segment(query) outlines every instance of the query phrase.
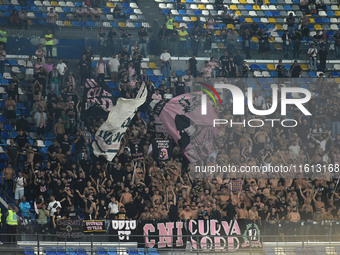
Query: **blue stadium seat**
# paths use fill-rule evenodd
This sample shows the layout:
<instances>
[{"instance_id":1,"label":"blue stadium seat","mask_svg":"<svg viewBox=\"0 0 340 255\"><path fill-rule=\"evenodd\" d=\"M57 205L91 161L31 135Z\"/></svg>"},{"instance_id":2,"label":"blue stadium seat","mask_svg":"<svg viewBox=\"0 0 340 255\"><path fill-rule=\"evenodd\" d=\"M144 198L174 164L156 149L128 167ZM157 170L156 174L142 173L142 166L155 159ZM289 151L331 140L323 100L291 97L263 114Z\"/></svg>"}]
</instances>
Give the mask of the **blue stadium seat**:
<instances>
[{"instance_id":1,"label":"blue stadium seat","mask_svg":"<svg viewBox=\"0 0 340 255\"><path fill-rule=\"evenodd\" d=\"M331 17L335 16L334 11L327 11L327 16Z\"/></svg>"},{"instance_id":2,"label":"blue stadium seat","mask_svg":"<svg viewBox=\"0 0 340 255\"><path fill-rule=\"evenodd\" d=\"M272 17L273 15L271 11L265 11L265 16Z\"/></svg>"},{"instance_id":3,"label":"blue stadium seat","mask_svg":"<svg viewBox=\"0 0 340 255\"><path fill-rule=\"evenodd\" d=\"M291 11L292 9L293 8L289 5L284 5L284 9L287 11Z\"/></svg>"},{"instance_id":4,"label":"blue stadium seat","mask_svg":"<svg viewBox=\"0 0 340 255\"><path fill-rule=\"evenodd\" d=\"M184 10L180 10L178 11L180 15L186 15L186 11Z\"/></svg>"},{"instance_id":5,"label":"blue stadium seat","mask_svg":"<svg viewBox=\"0 0 340 255\"><path fill-rule=\"evenodd\" d=\"M110 22L111 27L118 28L119 26L118 22Z\"/></svg>"},{"instance_id":6,"label":"blue stadium seat","mask_svg":"<svg viewBox=\"0 0 340 255\"><path fill-rule=\"evenodd\" d=\"M250 11L254 10L253 9L251 5L246 5L245 8L245 10Z\"/></svg>"},{"instance_id":7,"label":"blue stadium seat","mask_svg":"<svg viewBox=\"0 0 340 255\"><path fill-rule=\"evenodd\" d=\"M75 2L75 7L82 7L84 5L80 2Z\"/></svg>"},{"instance_id":8,"label":"blue stadium seat","mask_svg":"<svg viewBox=\"0 0 340 255\"><path fill-rule=\"evenodd\" d=\"M309 77L313 78L317 78L316 72L311 71L309 72L308 73Z\"/></svg>"},{"instance_id":9,"label":"blue stadium seat","mask_svg":"<svg viewBox=\"0 0 340 255\"><path fill-rule=\"evenodd\" d=\"M250 68L254 71L260 70L259 66L256 64L251 64Z\"/></svg>"},{"instance_id":10,"label":"blue stadium seat","mask_svg":"<svg viewBox=\"0 0 340 255\"><path fill-rule=\"evenodd\" d=\"M9 124L4 124L4 130L6 131L10 131L14 128L11 127L13 126Z\"/></svg>"},{"instance_id":11,"label":"blue stadium seat","mask_svg":"<svg viewBox=\"0 0 340 255\"><path fill-rule=\"evenodd\" d=\"M163 12L163 14L168 15L170 12L170 10L168 9L164 9Z\"/></svg>"},{"instance_id":12,"label":"blue stadium seat","mask_svg":"<svg viewBox=\"0 0 340 255\"><path fill-rule=\"evenodd\" d=\"M265 64L259 64L260 71L261 70L267 70L267 65Z\"/></svg>"},{"instance_id":13,"label":"blue stadium seat","mask_svg":"<svg viewBox=\"0 0 340 255\"><path fill-rule=\"evenodd\" d=\"M153 75L153 71L150 69L148 69L145 71L146 75L151 76Z\"/></svg>"},{"instance_id":14,"label":"blue stadium seat","mask_svg":"<svg viewBox=\"0 0 340 255\"><path fill-rule=\"evenodd\" d=\"M178 22L184 21L182 20L184 19L180 16L175 16L174 20Z\"/></svg>"},{"instance_id":15,"label":"blue stadium seat","mask_svg":"<svg viewBox=\"0 0 340 255\"><path fill-rule=\"evenodd\" d=\"M71 11L70 7L63 7L63 11L66 13L70 13Z\"/></svg>"},{"instance_id":16,"label":"blue stadium seat","mask_svg":"<svg viewBox=\"0 0 340 255\"><path fill-rule=\"evenodd\" d=\"M67 19L67 17L65 13L59 13L59 17L62 21L63 20Z\"/></svg>"},{"instance_id":17,"label":"blue stadium seat","mask_svg":"<svg viewBox=\"0 0 340 255\"><path fill-rule=\"evenodd\" d=\"M95 27L95 23L93 21L89 21L88 23L87 21L87 26L91 28L94 28Z\"/></svg>"},{"instance_id":18,"label":"blue stadium seat","mask_svg":"<svg viewBox=\"0 0 340 255\"><path fill-rule=\"evenodd\" d=\"M202 15L202 11L200 10L196 10L194 11L195 15Z\"/></svg>"},{"instance_id":19,"label":"blue stadium seat","mask_svg":"<svg viewBox=\"0 0 340 255\"><path fill-rule=\"evenodd\" d=\"M184 72L180 70L177 70L176 72L176 76L184 76Z\"/></svg>"},{"instance_id":20,"label":"blue stadium seat","mask_svg":"<svg viewBox=\"0 0 340 255\"><path fill-rule=\"evenodd\" d=\"M271 71L270 73L271 77L277 78L278 76L278 75L277 71Z\"/></svg>"},{"instance_id":21,"label":"blue stadium seat","mask_svg":"<svg viewBox=\"0 0 340 255\"><path fill-rule=\"evenodd\" d=\"M111 12L110 13L110 8L102 8L103 13L106 14L110 14Z\"/></svg>"}]
</instances>

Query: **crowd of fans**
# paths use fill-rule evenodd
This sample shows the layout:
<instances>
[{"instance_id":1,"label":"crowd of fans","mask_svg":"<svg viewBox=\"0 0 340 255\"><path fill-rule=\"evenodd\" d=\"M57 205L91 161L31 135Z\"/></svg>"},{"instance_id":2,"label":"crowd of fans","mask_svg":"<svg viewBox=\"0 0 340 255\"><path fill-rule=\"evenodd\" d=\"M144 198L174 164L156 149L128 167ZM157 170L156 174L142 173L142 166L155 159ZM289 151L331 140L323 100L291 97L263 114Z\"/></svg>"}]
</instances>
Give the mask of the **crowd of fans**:
<instances>
[{"instance_id":1,"label":"crowd of fans","mask_svg":"<svg viewBox=\"0 0 340 255\"><path fill-rule=\"evenodd\" d=\"M164 28L158 36L165 48L160 57L164 79L158 84L150 80L141 67L142 57L148 55L147 39L149 34L142 28L138 33L139 41L130 48L128 42L131 35L126 31L122 32L121 49L110 43L112 58L106 63L101 57L93 71L92 64L94 55L90 46L86 49L78 65L79 78L74 76L74 70L69 69L62 59L56 62L47 57L42 45L38 48L34 57L30 56L26 62L25 79L21 80L14 75L6 91L4 115L17 134L4 149L7 159L2 175L5 191L15 199L24 220L36 219L38 230L44 233L48 227L54 229L58 219L136 219L147 220L230 219L246 219L272 221L283 220L294 222L301 220L340 220L340 200L337 178L303 178L286 175L279 178L255 178L250 174L248 178L241 179L236 176L191 179L187 162L179 147L175 146L170 161L156 161L149 152L151 142L156 138L173 139L167 134L157 134L155 126L155 115L149 105L152 100L165 100L190 91L194 78L231 77L248 77L249 68L239 50L235 55L237 40L236 30L223 28L220 32L220 40L227 44L227 49L216 62L213 57L198 71L196 57L204 39L205 50L210 51L213 33L209 29L214 23L213 17L208 17L207 30L203 30L203 23L198 20L189 34L182 29L178 32L169 26L170 15ZM209 164L257 165L262 164L340 164L340 103L337 84L331 79L320 78L313 88L316 95L308 104L308 109L313 112L313 117L305 117L294 111L294 118L299 120L299 125L293 129L265 126L261 128L221 128L217 145L218 151L216 158L211 158ZM142 82L146 84L149 94L147 101L133 119L124 137L120 151L111 163L94 156L91 145L96 131L105 120L88 118L85 114L86 95L77 95L77 87L83 87L86 79L94 77L102 87L110 91L106 80L119 84L120 96L134 99ZM255 23L249 26L243 22L238 31L243 38L242 43L246 57L250 58L250 40L253 35L259 36L260 50L265 58L270 51L268 34ZM171 41L179 41L179 50L183 53L187 52L183 38L191 38L192 55L185 75L177 77L170 53L177 50ZM255 96L256 107L263 110L270 106L270 99L260 87ZM25 104L29 114L16 118L16 109L21 100L18 91L19 87L23 89L27 97ZM132 159L130 141L139 139L143 150L143 160ZM302 31L289 29L286 40L301 40L304 32L303 26ZM313 39L319 48L327 47L324 33ZM290 72L293 78L301 76L301 67L295 62ZM232 107L230 101L225 98L224 109L229 117ZM284 78L287 73L279 63L277 69ZM113 42L118 34L112 29L109 34ZM236 15L224 18L232 22L237 19ZM104 32L100 31L98 38L103 43ZM44 143L48 149L43 150L40 143ZM311 57L315 57L313 52L309 52ZM29 143L34 135L33 144Z\"/></svg>"}]
</instances>

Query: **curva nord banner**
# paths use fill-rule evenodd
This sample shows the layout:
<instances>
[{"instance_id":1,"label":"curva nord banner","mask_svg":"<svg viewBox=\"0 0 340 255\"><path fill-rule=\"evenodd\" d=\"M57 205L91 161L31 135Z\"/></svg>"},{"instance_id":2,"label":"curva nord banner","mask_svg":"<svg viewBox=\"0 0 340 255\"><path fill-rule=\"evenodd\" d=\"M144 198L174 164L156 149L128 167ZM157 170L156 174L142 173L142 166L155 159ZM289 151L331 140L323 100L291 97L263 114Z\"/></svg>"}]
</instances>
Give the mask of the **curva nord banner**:
<instances>
[{"instance_id":1,"label":"curva nord banner","mask_svg":"<svg viewBox=\"0 0 340 255\"><path fill-rule=\"evenodd\" d=\"M143 234L145 237L145 245L149 248L183 248L189 244L193 250L222 250L235 251L241 248L251 247L253 248L262 247L260 224L254 221L246 220L233 220L229 221L207 220L191 220L183 222L181 221L175 222L142 222L142 228Z\"/></svg>"}]
</instances>

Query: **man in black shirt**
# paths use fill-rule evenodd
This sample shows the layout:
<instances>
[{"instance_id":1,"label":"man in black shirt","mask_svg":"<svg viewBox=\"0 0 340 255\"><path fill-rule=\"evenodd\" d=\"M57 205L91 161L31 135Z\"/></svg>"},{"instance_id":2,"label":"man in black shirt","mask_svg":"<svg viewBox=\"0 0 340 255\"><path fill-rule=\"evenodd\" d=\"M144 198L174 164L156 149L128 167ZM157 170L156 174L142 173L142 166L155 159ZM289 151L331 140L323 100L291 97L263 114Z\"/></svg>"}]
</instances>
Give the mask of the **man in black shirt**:
<instances>
[{"instance_id":1,"label":"man in black shirt","mask_svg":"<svg viewBox=\"0 0 340 255\"><path fill-rule=\"evenodd\" d=\"M292 12L291 12L286 20L286 22L288 26L288 30L289 34L293 33L295 25L295 19Z\"/></svg>"},{"instance_id":2,"label":"man in black shirt","mask_svg":"<svg viewBox=\"0 0 340 255\"><path fill-rule=\"evenodd\" d=\"M338 30L336 34L333 37L335 44L335 48L336 58L339 59L340 57L340 30Z\"/></svg>"},{"instance_id":3,"label":"man in black shirt","mask_svg":"<svg viewBox=\"0 0 340 255\"><path fill-rule=\"evenodd\" d=\"M130 39L131 35L125 28L124 32L122 32L121 36L122 48L127 48L128 51L130 47Z\"/></svg>"},{"instance_id":4,"label":"man in black shirt","mask_svg":"<svg viewBox=\"0 0 340 255\"><path fill-rule=\"evenodd\" d=\"M220 63L222 67L222 73L223 77L227 77L228 75L228 68L229 58L227 54L227 51L224 51L224 55L221 56L219 60Z\"/></svg>"},{"instance_id":5,"label":"man in black shirt","mask_svg":"<svg viewBox=\"0 0 340 255\"><path fill-rule=\"evenodd\" d=\"M80 85L83 86L84 86L85 82L87 78L90 78L90 74L89 70L91 69L91 66L89 66L90 62L87 60L87 56L84 54L78 64L78 67L80 75L81 81Z\"/></svg>"},{"instance_id":6,"label":"man in black shirt","mask_svg":"<svg viewBox=\"0 0 340 255\"><path fill-rule=\"evenodd\" d=\"M290 70L291 74L292 79L293 78L296 78L300 77L301 73L302 73L302 69L300 65L297 62L297 60L295 60L293 65L292 65Z\"/></svg>"},{"instance_id":7,"label":"man in black shirt","mask_svg":"<svg viewBox=\"0 0 340 255\"><path fill-rule=\"evenodd\" d=\"M16 125L17 131L20 131L29 132L30 129L28 121L26 120L24 114L23 116L22 114L20 119L16 121Z\"/></svg>"},{"instance_id":8,"label":"man in black shirt","mask_svg":"<svg viewBox=\"0 0 340 255\"><path fill-rule=\"evenodd\" d=\"M276 65L276 70L278 73L278 77L281 78L285 77L285 69L283 63L282 65L282 60L279 60L279 62L277 66Z\"/></svg>"},{"instance_id":9,"label":"man in black shirt","mask_svg":"<svg viewBox=\"0 0 340 255\"><path fill-rule=\"evenodd\" d=\"M318 55L319 53L320 63L320 71L325 72L326 70L326 62L328 54L328 50L327 52L325 45L319 50Z\"/></svg>"},{"instance_id":10,"label":"man in black shirt","mask_svg":"<svg viewBox=\"0 0 340 255\"><path fill-rule=\"evenodd\" d=\"M182 77L180 77L182 76L178 77L178 81L175 84L175 88L176 96L180 95L185 93L185 82L182 81Z\"/></svg>"},{"instance_id":11,"label":"man in black shirt","mask_svg":"<svg viewBox=\"0 0 340 255\"><path fill-rule=\"evenodd\" d=\"M28 143L28 138L26 133L22 131L18 131L18 136L16 138L16 142L18 146L20 151L21 151L24 146L25 148L26 143Z\"/></svg>"},{"instance_id":12,"label":"man in black shirt","mask_svg":"<svg viewBox=\"0 0 340 255\"><path fill-rule=\"evenodd\" d=\"M144 27L142 26L140 31L138 32L139 42L138 46L141 50L143 57L146 57L148 55L147 50L147 43L148 33L146 32Z\"/></svg>"},{"instance_id":13,"label":"man in black shirt","mask_svg":"<svg viewBox=\"0 0 340 255\"><path fill-rule=\"evenodd\" d=\"M298 59L299 57L300 51L300 47L302 39L301 33L300 33L298 29L296 29L292 37L293 47L293 57L294 59Z\"/></svg>"},{"instance_id":14,"label":"man in black shirt","mask_svg":"<svg viewBox=\"0 0 340 255\"><path fill-rule=\"evenodd\" d=\"M189 68L190 72L193 76L194 77L196 78L197 76L197 62L195 54L193 54L191 58L189 60Z\"/></svg>"},{"instance_id":15,"label":"man in black shirt","mask_svg":"<svg viewBox=\"0 0 340 255\"><path fill-rule=\"evenodd\" d=\"M83 55L87 56L86 57L86 60L88 64L89 69L88 71L90 75L91 73L92 61L93 55L92 48L91 46L87 46L89 47L84 51Z\"/></svg>"}]
</instances>

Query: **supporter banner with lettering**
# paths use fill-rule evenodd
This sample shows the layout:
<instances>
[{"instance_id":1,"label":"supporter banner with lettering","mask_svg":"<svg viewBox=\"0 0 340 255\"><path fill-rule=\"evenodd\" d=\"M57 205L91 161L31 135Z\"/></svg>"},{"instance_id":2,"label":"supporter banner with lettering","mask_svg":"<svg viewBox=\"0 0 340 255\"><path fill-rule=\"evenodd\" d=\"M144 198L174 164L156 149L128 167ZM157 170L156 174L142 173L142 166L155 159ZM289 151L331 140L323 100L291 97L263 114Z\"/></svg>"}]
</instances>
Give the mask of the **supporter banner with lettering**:
<instances>
[{"instance_id":1,"label":"supporter banner with lettering","mask_svg":"<svg viewBox=\"0 0 340 255\"><path fill-rule=\"evenodd\" d=\"M137 226L137 221L135 220L112 220L111 223L110 234L113 235L114 240L111 241L128 242L133 242L137 241L137 235L141 235L143 233L139 233Z\"/></svg>"},{"instance_id":2,"label":"supporter banner with lettering","mask_svg":"<svg viewBox=\"0 0 340 255\"><path fill-rule=\"evenodd\" d=\"M130 145L130 149L132 158L137 160L142 159L144 159L143 150L143 145L141 141L141 139L133 139L135 140L131 140Z\"/></svg>"},{"instance_id":3,"label":"supporter banner with lettering","mask_svg":"<svg viewBox=\"0 0 340 255\"><path fill-rule=\"evenodd\" d=\"M100 232L106 232L105 221L106 220L85 220L84 223L84 231L85 233Z\"/></svg>"},{"instance_id":4,"label":"supporter banner with lettering","mask_svg":"<svg viewBox=\"0 0 340 255\"><path fill-rule=\"evenodd\" d=\"M60 221L56 221L56 233L57 237L62 238L68 238L66 239L75 238L80 238L84 235L83 230L83 221L81 220L58 220Z\"/></svg>"},{"instance_id":5,"label":"supporter banner with lettering","mask_svg":"<svg viewBox=\"0 0 340 255\"><path fill-rule=\"evenodd\" d=\"M92 104L93 105L100 105L104 110L109 111L112 109L113 105L113 98L112 94L107 91L97 84L97 82L93 79L86 79L85 86L85 90L86 100L87 102Z\"/></svg>"},{"instance_id":6,"label":"supporter banner with lettering","mask_svg":"<svg viewBox=\"0 0 340 255\"><path fill-rule=\"evenodd\" d=\"M95 135L95 139L92 145L95 156L104 156L108 161L112 161L115 156L119 150L121 140L124 135L127 128L130 122L135 115L139 106L140 106L145 102L147 95L147 90L144 83L143 83L135 99L119 98L116 105L112 108L107 119L97 131Z\"/></svg>"},{"instance_id":7,"label":"supporter banner with lettering","mask_svg":"<svg viewBox=\"0 0 340 255\"><path fill-rule=\"evenodd\" d=\"M170 159L172 155L172 147L170 141L171 140L163 139L161 140L154 140L152 144L153 152L154 159L158 161L165 161Z\"/></svg>"},{"instance_id":8,"label":"supporter banner with lettering","mask_svg":"<svg viewBox=\"0 0 340 255\"><path fill-rule=\"evenodd\" d=\"M201 109L201 102L202 92L196 92L181 95L172 99L167 103L165 105L161 111L159 117L167 130L181 148L190 162L196 162L204 158L208 158L210 154L215 151L215 139L218 135L218 129L212 127L213 120L218 118L211 104L207 104L207 115L202 118Z\"/></svg>"},{"instance_id":9,"label":"supporter banner with lettering","mask_svg":"<svg viewBox=\"0 0 340 255\"><path fill-rule=\"evenodd\" d=\"M222 250L235 251L241 248L245 248L250 246L253 248L258 247L262 247L260 225L256 222L248 220L233 220L229 221L205 220L190 220L185 222L180 221L176 222L142 222L142 228L143 234L145 237L145 245L149 248L167 248L171 247L178 248L182 248L189 244L193 250Z\"/></svg>"}]
</instances>

